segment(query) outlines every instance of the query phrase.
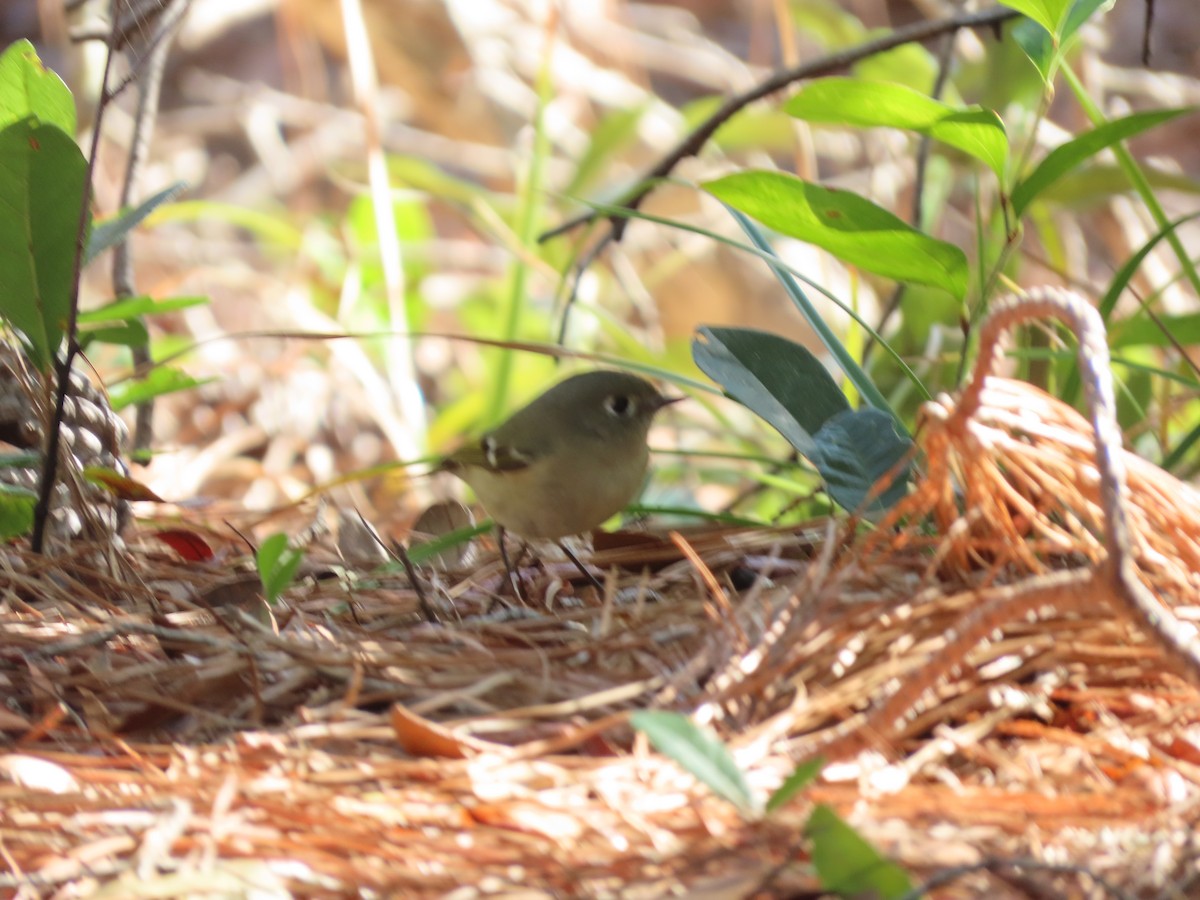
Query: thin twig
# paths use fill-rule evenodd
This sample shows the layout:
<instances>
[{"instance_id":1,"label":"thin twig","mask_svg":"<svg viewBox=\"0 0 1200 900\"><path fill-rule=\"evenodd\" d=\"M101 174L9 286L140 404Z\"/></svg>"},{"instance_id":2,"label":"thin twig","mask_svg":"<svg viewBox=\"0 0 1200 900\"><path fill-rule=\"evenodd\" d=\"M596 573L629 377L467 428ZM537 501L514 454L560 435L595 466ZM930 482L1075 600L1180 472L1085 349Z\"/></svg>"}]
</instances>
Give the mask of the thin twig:
<instances>
[{"instance_id":1,"label":"thin twig","mask_svg":"<svg viewBox=\"0 0 1200 900\"><path fill-rule=\"evenodd\" d=\"M980 13L969 13L938 20L918 23L848 49L775 73L759 84L741 93L732 95L711 115L688 135L641 178L633 192L618 205L624 210L635 211L661 179L669 175L680 162L699 153L718 129L743 108L798 81L839 71L870 57L909 43L919 42L967 28L995 28L1020 14L1013 10L997 7ZM538 241L544 242L600 218L607 218L612 226L610 241L620 241L629 219L623 214L605 214L594 210L579 215L543 233Z\"/></svg>"}]
</instances>

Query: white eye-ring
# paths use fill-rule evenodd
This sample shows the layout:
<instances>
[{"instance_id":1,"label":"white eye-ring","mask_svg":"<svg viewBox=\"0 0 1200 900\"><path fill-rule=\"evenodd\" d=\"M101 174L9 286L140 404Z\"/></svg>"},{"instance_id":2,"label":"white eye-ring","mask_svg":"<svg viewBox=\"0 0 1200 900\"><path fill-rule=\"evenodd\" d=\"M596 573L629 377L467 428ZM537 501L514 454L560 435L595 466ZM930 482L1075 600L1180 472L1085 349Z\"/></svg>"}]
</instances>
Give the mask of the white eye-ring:
<instances>
[{"instance_id":1,"label":"white eye-ring","mask_svg":"<svg viewBox=\"0 0 1200 900\"><path fill-rule=\"evenodd\" d=\"M604 404L604 409L612 415L619 417L628 417L634 414L636 407L635 403L629 396L622 394L616 394L605 397Z\"/></svg>"}]
</instances>

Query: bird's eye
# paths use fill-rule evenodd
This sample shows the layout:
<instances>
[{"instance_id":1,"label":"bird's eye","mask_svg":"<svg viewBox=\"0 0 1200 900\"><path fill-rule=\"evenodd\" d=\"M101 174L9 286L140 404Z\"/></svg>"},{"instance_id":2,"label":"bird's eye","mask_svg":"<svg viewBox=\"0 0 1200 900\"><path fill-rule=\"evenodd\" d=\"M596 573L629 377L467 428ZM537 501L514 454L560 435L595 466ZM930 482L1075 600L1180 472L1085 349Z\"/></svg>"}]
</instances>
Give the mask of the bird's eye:
<instances>
[{"instance_id":1,"label":"bird's eye","mask_svg":"<svg viewBox=\"0 0 1200 900\"><path fill-rule=\"evenodd\" d=\"M604 402L605 408L609 413L618 417L626 417L632 415L634 408L634 403L628 396L620 394L607 396Z\"/></svg>"}]
</instances>

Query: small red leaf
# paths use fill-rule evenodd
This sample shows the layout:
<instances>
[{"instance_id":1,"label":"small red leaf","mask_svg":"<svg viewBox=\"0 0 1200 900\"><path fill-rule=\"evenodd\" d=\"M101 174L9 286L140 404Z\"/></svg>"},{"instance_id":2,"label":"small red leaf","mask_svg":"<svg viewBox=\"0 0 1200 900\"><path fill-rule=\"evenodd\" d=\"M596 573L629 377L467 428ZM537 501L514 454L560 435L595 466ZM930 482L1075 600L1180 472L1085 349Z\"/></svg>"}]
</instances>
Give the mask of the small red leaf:
<instances>
[{"instance_id":1,"label":"small red leaf","mask_svg":"<svg viewBox=\"0 0 1200 900\"><path fill-rule=\"evenodd\" d=\"M196 562L203 562L211 560L214 556L214 552L208 544L196 533L179 529L173 529L156 532L154 536L172 548L186 560Z\"/></svg>"}]
</instances>

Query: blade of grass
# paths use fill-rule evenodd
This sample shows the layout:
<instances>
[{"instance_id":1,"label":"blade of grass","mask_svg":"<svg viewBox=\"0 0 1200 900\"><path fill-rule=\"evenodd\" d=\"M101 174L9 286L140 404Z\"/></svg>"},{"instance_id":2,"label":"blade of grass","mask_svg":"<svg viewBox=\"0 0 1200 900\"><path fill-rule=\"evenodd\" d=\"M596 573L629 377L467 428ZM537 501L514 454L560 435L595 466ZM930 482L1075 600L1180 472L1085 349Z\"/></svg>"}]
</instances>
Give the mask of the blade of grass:
<instances>
[{"instance_id":1,"label":"blade of grass","mask_svg":"<svg viewBox=\"0 0 1200 900\"><path fill-rule=\"evenodd\" d=\"M530 253L536 253L545 170L550 148L549 138L545 125L545 112L551 98L553 86L551 67L555 31L547 21L536 84L537 104L533 121L532 146L528 165L521 182L516 236L520 246ZM530 266L522 253L514 259L510 273L502 320L501 337L511 341L518 333L524 310ZM497 423L505 415L512 376L513 359L510 351L500 352L484 422L489 425Z\"/></svg>"}]
</instances>

